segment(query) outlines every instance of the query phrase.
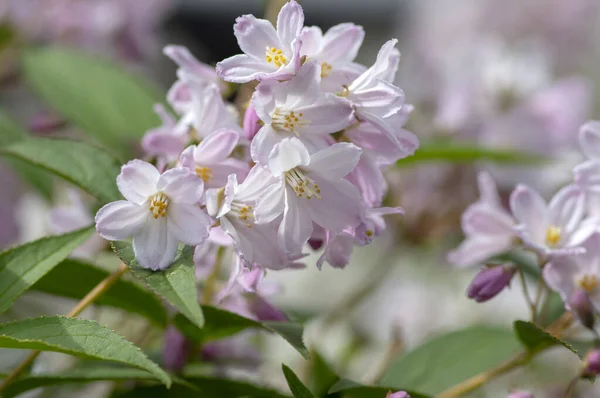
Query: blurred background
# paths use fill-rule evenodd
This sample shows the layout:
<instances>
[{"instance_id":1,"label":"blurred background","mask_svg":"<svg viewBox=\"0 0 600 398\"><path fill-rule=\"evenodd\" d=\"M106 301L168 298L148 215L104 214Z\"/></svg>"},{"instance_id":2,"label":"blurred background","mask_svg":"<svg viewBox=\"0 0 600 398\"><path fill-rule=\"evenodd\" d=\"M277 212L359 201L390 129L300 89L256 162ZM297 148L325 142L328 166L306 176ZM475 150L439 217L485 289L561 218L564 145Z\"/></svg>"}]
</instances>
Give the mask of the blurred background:
<instances>
[{"instance_id":1,"label":"blurred background","mask_svg":"<svg viewBox=\"0 0 600 398\"><path fill-rule=\"evenodd\" d=\"M583 159L578 147L577 130L586 119L600 119L600 2L596 0L369 0L302 0L307 25L318 25L324 30L343 21L363 25L367 34L357 61L370 66L382 44L391 37L398 38L402 58L396 83L406 92L407 101L415 106L407 127L426 145L464 145L525 153L550 159L545 163L477 161L407 163L387 173L390 191L385 203L403 207L407 215L389 217L387 234L369 246L356 249L352 260L345 270L326 268L319 272L311 259L307 270L270 272L266 280L281 284L281 293L272 299L287 312L307 321L306 344L319 352L340 373L365 383L377 377L390 351L396 355L437 334L473 324L489 324L509 328L513 319L527 317L527 308L518 288L509 290L490 303L480 304L467 300L464 291L477 269L457 270L448 265L445 255L461 241L460 216L467 205L477 199L476 172L487 169L496 179L504 198L518 182L528 183L548 197L571 179L571 168ZM165 44L185 44L200 61L211 64L239 52L232 29L235 17L244 14L264 15L270 2L253 0L0 0L0 110L33 135L76 136L80 133L34 92L21 57L33 48L61 45L101 56L146 80L163 96L176 78L176 65L161 53ZM54 231L50 218L51 210L68 199L65 185L44 197L8 165L0 164L0 246L28 241ZM473 397L499 397L506 393L506 385L537 390L543 396L550 396L554 374L576 374L575 360L552 351L521 372L513 373ZM282 385L279 368L282 361L302 367L303 358L276 337L266 340L266 355L258 373L270 384ZM71 303L30 292L20 300L14 317L51 313ZM127 336L136 334L136 325L121 325L117 314L105 313L106 321ZM12 368L21 354L2 350L0 368ZM60 366L59 355L42 356L42 366Z\"/></svg>"}]
</instances>

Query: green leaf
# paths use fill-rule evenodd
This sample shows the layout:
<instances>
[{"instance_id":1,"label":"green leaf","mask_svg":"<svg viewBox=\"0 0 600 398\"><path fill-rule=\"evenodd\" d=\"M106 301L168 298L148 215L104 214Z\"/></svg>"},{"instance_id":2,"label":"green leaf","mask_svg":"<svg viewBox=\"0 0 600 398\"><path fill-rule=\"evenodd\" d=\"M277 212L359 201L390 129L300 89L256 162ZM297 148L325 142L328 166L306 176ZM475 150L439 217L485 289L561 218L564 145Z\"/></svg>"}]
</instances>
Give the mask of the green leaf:
<instances>
[{"instance_id":1,"label":"green leaf","mask_svg":"<svg viewBox=\"0 0 600 398\"><path fill-rule=\"evenodd\" d=\"M109 276L109 272L105 270L78 260L67 259L58 265L35 284L33 285L32 290L40 291L48 294L75 299L81 299L105 278ZM129 281L119 279L107 292L95 300L94 304L112 307L139 314L147 318L156 325L164 327L167 321L167 315L164 307L154 294Z\"/></svg>"},{"instance_id":2,"label":"green leaf","mask_svg":"<svg viewBox=\"0 0 600 398\"><path fill-rule=\"evenodd\" d=\"M111 361L142 369L150 373L168 387L171 385L171 379L160 367L150 360L146 356L140 349L115 332L94 321L59 316L25 319L0 325L0 348L27 349L60 352L88 359L95 359Z\"/></svg>"},{"instance_id":3,"label":"green leaf","mask_svg":"<svg viewBox=\"0 0 600 398\"><path fill-rule=\"evenodd\" d=\"M143 268L138 265L136 261L132 246L128 243L122 242L113 242L112 247L121 260L129 266L133 274L151 289L171 303L176 308L198 327L202 328L204 324L204 319L202 311L198 301L195 279L195 273L193 261L193 248L187 247L184 249L169 268L163 271L154 271Z\"/></svg>"},{"instance_id":4,"label":"green leaf","mask_svg":"<svg viewBox=\"0 0 600 398\"><path fill-rule=\"evenodd\" d=\"M577 351L569 344L555 337L533 324L534 323L518 320L514 322L514 331L518 338L529 351L537 352L543 350L552 346L561 345L573 352L579 355Z\"/></svg>"},{"instance_id":5,"label":"green leaf","mask_svg":"<svg viewBox=\"0 0 600 398\"><path fill-rule=\"evenodd\" d=\"M129 144L142 137L144 132L160 123L159 118L153 113L153 104L163 101L161 92L139 77L126 72L119 67L103 59L63 48L46 47L26 52L23 60L24 74L31 87L39 93L44 100L71 122L98 141L119 153L123 157L127 156Z\"/></svg>"},{"instance_id":6,"label":"green leaf","mask_svg":"<svg viewBox=\"0 0 600 398\"><path fill-rule=\"evenodd\" d=\"M53 182L50 174L19 159L10 158L5 160L8 165L19 174L22 179L32 188L36 190L47 200L52 200L53 192ZM28 138L28 134L11 118L5 113L0 111L0 146L5 146Z\"/></svg>"},{"instance_id":7,"label":"green leaf","mask_svg":"<svg viewBox=\"0 0 600 398\"><path fill-rule=\"evenodd\" d=\"M157 379L149 373L145 371L137 369L109 366L99 366L97 367L90 367L78 368L67 370L54 374L38 374L32 375L19 379L8 386L3 392L3 398L10 398L31 390L42 387L73 383L86 383L105 380L116 381L122 381L135 380L139 381L152 380Z\"/></svg>"},{"instance_id":8,"label":"green leaf","mask_svg":"<svg viewBox=\"0 0 600 398\"><path fill-rule=\"evenodd\" d=\"M472 163L478 161L482 161L505 164L515 164L534 165L543 163L547 160L539 155L512 150L508 150L480 147L472 144L453 142L447 142L437 142L423 143L413 156L402 159L397 162L397 166L411 166L417 163L448 162L453 163Z\"/></svg>"},{"instance_id":9,"label":"green leaf","mask_svg":"<svg viewBox=\"0 0 600 398\"><path fill-rule=\"evenodd\" d=\"M408 391L404 389L398 389L383 387L365 386L350 380L345 379L341 379L329 389L329 394L339 394L345 398L371 398L376 397L381 398L385 398L388 392L406 391L412 398L430 398L429 396L412 391Z\"/></svg>"},{"instance_id":10,"label":"green leaf","mask_svg":"<svg viewBox=\"0 0 600 398\"><path fill-rule=\"evenodd\" d=\"M4 156L10 156L54 174L74 184L103 202L110 202L122 199L116 185L116 177L120 171L120 163L113 157L101 149L85 143L62 139L36 138L28 138L0 148L0 154Z\"/></svg>"},{"instance_id":11,"label":"green leaf","mask_svg":"<svg viewBox=\"0 0 600 398\"><path fill-rule=\"evenodd\" d=\"M0 313L6 311L18 297L68 256L76 248L87 240L94 231L93 227L88 227L77 231L63 235L47 237L6 250L0 254Z\"/></svg>"},{"instance_id":12,"label":"green leaf","mask_svg":"<svg viewBox=\"0 0 600 398\"><path fill-rule=\"evenodd\" d=\"M513 333L508 330L482 326L477 326L471 328L442 335L427 342L411 351L400 356L392 365L381 380L380 385L393 388L418 391L423 394L435 395L455 384L488 369L495 367L509 359L522 350L520 343Z\"/></svg>"},{"instance_id":13,"label":"green leaf","mask_svg":"<svg viewBox=\"0 0 600 398\"><path fill-rule=\"evenodd\" d=\"M305 386L291 369L284 364L282 364L282 368L283 372L291 391L295 398L316 398L309 389Z\"/></svg>"},{"instance_id":14,"label":"green leaf","mask_svg":"<svg viewBox=\"0 0 600 398\"><path fill-rule=\"evenodd\" d=\"M174 319L174 323L179 330L189 338L200 344L228 337L238 333L249 328L259 328L271 332L277 333L292 345L304 358L309 359L310 355L303 341L303 328L301 324L290 322L259 322L249 319L228 311L209 306L203 306L205 321L204 328L200 329L178 314Z\"/></svg>"},{"instance_id":15,"label":"green leaf","mask_svg":"<svg viewBox=\"0 0 600 398\"><path fill-rule=\"evenodd\" d=\"M309 387L316 397L325 397L330 388L339 380L339 378L326 361L318 351L311 351L311 358L309 366Z\"/></svg>"}]
</instances>

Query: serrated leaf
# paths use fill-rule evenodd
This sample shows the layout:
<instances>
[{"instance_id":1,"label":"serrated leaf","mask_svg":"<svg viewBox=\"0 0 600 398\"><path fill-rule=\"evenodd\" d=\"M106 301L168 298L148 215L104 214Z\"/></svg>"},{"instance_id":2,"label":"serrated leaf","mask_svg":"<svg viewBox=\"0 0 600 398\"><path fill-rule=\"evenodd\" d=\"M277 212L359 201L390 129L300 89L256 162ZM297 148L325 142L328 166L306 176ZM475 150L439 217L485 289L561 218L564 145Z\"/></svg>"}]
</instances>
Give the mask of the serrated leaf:
<instances>
[{"instance_id":1,"label":"serrated leaf","mask_svg":"<svg viewBox=\"0 0 600 398\"><path fill-rule=\"evenodd\" d=\"M31 87L50 105L72 123L101 143L117 152L124 158L128 157L130 144L140 138L144 132L160 123L159 119L153 112L153 104L163 101L163 95L148 82L123 70L116 65L104 59L67 49L54 47L46 47L26 52L23 59L24 75Z\"/></svg>"},{"instance_id":2,"label":"serrated leaf","mask_svg":"<svg viewBox=\"0 0 600 398\"><path fill-rule=\"evenodd\" d=\"M379 384L386 387L417 391L423 394L435 395L457 383L488 369L495 367L509 359L522 350L521 344L511 331L491 327L477 326L471 328L445 334L430 340L415 349L400 356L387 371Z\"/></svg>"},{"instance_id":3,"label":"serrated leaf","mask_svg":"<svg viewBox=\"0 0 600 398\"><path fill-rule=\"evenodd\" d=\"M105 270L78 260L67 259L62 262L36 283L31 289L53 295L75 299L81 299L105 278L109 276L109 272ZM120 279L106 292L95 300L94 304L108 306L139 314L147 318L155 324L162 327L166 326L167 316L164 307L154 294L129 281Z\"/></svg>"},{"instance_id":4,"label":"serrated leaf","mask_svg":"<svg viewBox=\"0 0 600 398\"><path fill-rule=\"evenodd\" d=\"M195 279L195 271L193 261L193 248L187 246L175 260L169 268L163 271L153 271L140 267L136 261L132 246L128 243L122 242L112 242L113 249L121 260L129 266L133 274L152 290L168 301L192 322L198 327L202 328L204 324L204 317L198 301Z\"/></svg>"},{"instance_id":5,"label":"serrated leaf","mask_svg":"<svg viewBox=\"0 0 600 398\"><path fill-rule=\"evenodd\" d=\"M308 381L310 390L318 397L325 397L332 386L334 386L339 379L337 375L331 367L318 351L311 350L311 358L309 366L309 374Z\"/></svg>"},{"instance_id":6,"label":"serrated leaf","mask_svg":"<svg viewBox=\"0 0 600 398\"><path fill-rule=\"evenodd\" d=\"M404 391L408 393L411 398L430 398L430 396L412 391L408 391L404 389L400 390L392 388L369 386L365 386L347 379L341 379L329 389L329 394L338 394L345 398L372 398L374 397L385 398L388 392Z\"/></svg>"},{"instance_id":7,"label":"serrated leaf","mask_svg":"<svg viewBox=\"0 0 600 398\"><path fill-rule=\"evenodd\" d=\"M477 146L470 144L445 141L443 142L437 142L423 143L413 156L402 159L397 162L397 166L411 166L418 163L432 163L437 162L460 163L472 163L478 161L483 161L504 164L513 164L530 165L543 164L547 159L539 155L513 150L507 150Z\"/></svg>"},{"instance_id":8,"label":"serrated leaf","mask_svg":"<svg viewBox=\"0 0 600 398\"><path fill-rule=\"evenodd\" d=\"M80 142L63 139L37 138L28 138L0 148L0 155L15 158L58 176L74 184L103 202L110 202L122 199L116 185L116 178L120 171L120 162L100 148Z\"/></svg>"},{"instance_id":9,"label":"serrated leaf","mask_svg":"<svg viewBox=\"0 0 600 398\"><path fill-rule=\"evenodd\" d=\"M112 361L141 369L150 373L168 387L171 385L171 380L167 373L151 360L137 347L115 332L94 321L58 316L26 319L0 325L0 348L27 349L60 352L84 358Z\"/></svg>"},{"instance_id":10,"label":"serrated leaf","mask_svg":"<svg viewBox=\"0 0 600 398\"><path fill-rule=\"evenodd\" d=\"M309 389L305 386L291 369L284 364L283 363L282 369L287 382L290 389L295 398L316 398Z\"/></svg>"},{"instance_id":11,"label":"serrated leaf","mask_svg":"<svg viewBox=\"0 0 600 398\"><path fill-rule=\"evenodd\" d=\"M189 338L199 344L229 337L249 328L259 328L271 332L277 333L292 345L304 358L309 359L310 355L303 341L303 325L291 322L258 322L241 316L234 313L210 306L204 306L205 326L201 329L196 327L179 314L175 316L174 323L179 330Z\"/></svg>"},{"instance_id":12,"label":"serrated leaf","mask_svg":"<svg viewBox=\"0 0 600 398\"><path fill-rule=\"evenodd\" d=\"M0 253L0 313L6 311L16 299L70 254L76 248L87 240L94 231L93 227L88 227L77 231L63 235L47 237L12 248Z\"/></svg>"},{"instance_id":13,"label":"serrated leaf","mask_svg":"<svg viewBox=\"0 0 600 398\"><path fill-rule=\"evenodd\" d=\"M568 349L574 353L579 355L577 351L572 346L541 329L531 322L518 320L514 322L514 330L517 337L529 351L537 352L556 345L561 345Z\"/></svg>"},{"instance_id":14,"label":"serrated leaf","mask_svg":"<svg viewBox=\"0 0 600 398\"><path fill-rule=\"evenodd\" d=\"M40 193L46 200L51 200L53 195L53 186L52 175L24 161L13 158L8 158L4 160L30 187ZM0 146L5 146L22 140L28 138L26 132L11 118L5 113L0 111Z\"/></svg>"}]
</instances>

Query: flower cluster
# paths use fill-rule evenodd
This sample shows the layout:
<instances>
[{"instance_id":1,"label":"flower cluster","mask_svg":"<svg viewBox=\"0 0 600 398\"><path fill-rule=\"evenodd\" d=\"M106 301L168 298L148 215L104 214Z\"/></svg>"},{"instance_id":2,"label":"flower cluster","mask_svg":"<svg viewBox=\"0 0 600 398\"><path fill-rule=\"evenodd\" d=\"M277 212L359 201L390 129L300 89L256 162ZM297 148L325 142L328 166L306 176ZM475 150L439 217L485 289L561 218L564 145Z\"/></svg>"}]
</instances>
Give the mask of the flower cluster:
<instances>
[{"instance_id":1,"label":"flower cluster","mask_svg":"<svg viewBox=\"0 0 600 398\"><path fill-rule=\"evenodd\" d=\"M574 182L560 189L548 203L533 188L519 184L508 197L508 209L504 206L492 178L486 173L479 173L480 200L468 207L462 218L462 227L467 239L456 249L448 254L449 261L455 265L464 266L478 264L501 254L520 248L535 253L543 273L543 280L549 288L559 293L564 301L566 308L575 314L585 326L592 327L595 313L600 311L600 222L598 216L598 195L600 191L600 121L589 121L580 128L580 141L582 149L588 160L574 168ZM485 301L493 297L509 284L516 269L511 263L483 270L473 281L468 291L469 296L478 301Z\"/></svg>"},{"instance_id":2,"label":"flower cluster","mask_svg":"<svg viewBox=\"0 0 600 398\"><path fill-rule=\"evenodd\" d=\"M123 166L116 183L126 200L106 204L96 215L96 227L101 236L112 241L132 238L137 261L143 267L155 270L165 270L173 261L180 243L197 247L197 253L212 253L219 247L233 247L242 268L278 269L298 267L310 239L312 247L325 247L317 266L327 262L337 268L348 264L353 245L366 245L386 228L382 215L403 212L398 208L380 207L387 188L382 170L414 152L420 143L414 135L402 128L411 110L401 89L393 84L400 57L394 39L383 45L374 64L368 67L353 62L365 36L362 27L349 23L340 24L323 33L318 27L305 27L303 10L296 1L292 0L281 8L275 27L268 21L247 14L236 19L233 32L243 53L223 60L213 68L201 63L183 46L166 46L164 53L178 64L177 80L166 97L176 115L159 106L155 109L164 123L146 134L141 144L152 163L136 159ZM222 99L231 86L227 83L257 83L250 100L239 109ZM197 264L205 261L197 255Z\"/></svg>"}]
</instances>

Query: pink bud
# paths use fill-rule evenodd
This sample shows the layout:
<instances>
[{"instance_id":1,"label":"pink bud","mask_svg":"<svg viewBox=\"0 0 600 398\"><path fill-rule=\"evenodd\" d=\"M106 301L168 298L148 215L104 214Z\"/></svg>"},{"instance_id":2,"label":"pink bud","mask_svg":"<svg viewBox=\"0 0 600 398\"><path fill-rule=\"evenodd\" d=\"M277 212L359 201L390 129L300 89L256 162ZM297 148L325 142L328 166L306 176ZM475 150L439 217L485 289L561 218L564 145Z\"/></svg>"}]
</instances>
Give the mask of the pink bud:
<instances>
[{"instance_id":1,"label":"pink bud","mask_svg":"<svg viewBox=\"0 0 600 398\"><path fill-rule=\"evenodd\" d=\"M584 361L584 365L583 376L596 376L600 374L600 349L594 349L587 354Z\"/></svg>"},{"instance_id":2,"label":"pink bud","mask_svg":"<svg viewBox=\"0 0 600 398\"><path fill-rule=\"evenodd\" d=\"M243 125L243 130L246 136L251 141L261 127L260 120L252 104L249 104L247 108L244 116Z\"/></svg>"},{"instance_id":3,"label":"pink bud","mask_svg":"<svg viewBox=\"0 0 600 398\"><path fill-rule=\"evenodd\" d=\"M400 391L393 393L392 394L390 390L387 395L386 398L410 398L410 397L407 392L401 391Z\"/></svg>"},{"instance_id":4,"label":"pink bud","mask_svg":"<svg viewBox=\"0 0 600 398\"><path fill-rule=\"evenodd\" d=\"M163 366L167 369L173 371L178 371L182 369L186 363L192 348L190 342L173 326L169 326L166 330L164 337L163 360Z\"/></svg>"},{"instance_id":5,"label":"pink bud","mask_svg":"<svg viewBox=\"0 0 600 398\"><path fill-rule=\"evenodd\" d=\"M467 293L468 297L473 299L478 302L484 302L494 297L502 291L505 287L509 285L512 278L515 272L516 268L510 265L503 265L501 266L494 266L491 268L486 268L476 275L468 288Z\"/></svg>"},{"instance_id":6,"label":"pink bud","mask_svg":"<svg viewBox=\"0 0 600 398\"><path fill-rule=\"evenodd\" d=\"M534 397L533 393L525 391L517 391L512 393L506 398L534 398Z\"/></svg>"},{"instance_id":7,"label":"pink bud","mask_svg":"<svg viewBox=\"0 0 600 398\"><path fill-rule=\"evenodd\" d=\"M578 288L573 292L568 301L568 306L573 312L584 326L588 328L593 328L594 322L594 316L593 312L592 305L588 296L584 289Z\"/></svg>"}]
</instances>

